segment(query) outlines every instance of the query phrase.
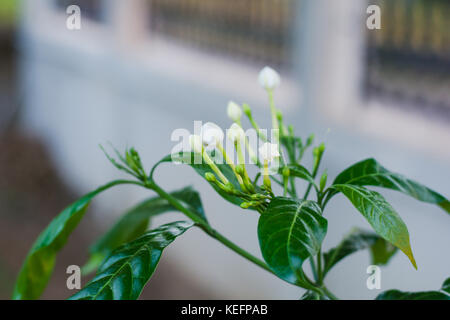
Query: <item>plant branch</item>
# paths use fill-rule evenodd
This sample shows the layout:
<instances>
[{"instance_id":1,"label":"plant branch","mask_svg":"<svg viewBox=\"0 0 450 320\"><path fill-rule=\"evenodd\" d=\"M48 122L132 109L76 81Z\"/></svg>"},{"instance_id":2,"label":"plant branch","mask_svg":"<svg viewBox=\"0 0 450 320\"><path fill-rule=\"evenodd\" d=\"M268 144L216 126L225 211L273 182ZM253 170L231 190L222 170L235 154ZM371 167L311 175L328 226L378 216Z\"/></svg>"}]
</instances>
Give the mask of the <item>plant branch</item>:
<instances>
[{"instance_id":1,"label":"plant branch","mask_svg":"<svg viewBox=\"0 0 450 320\"><path fill-rule=\"evenodd\" d=\"M324 293L332 300L338 300L340 299L336 297L327 287L323 286L321 287Z\"/></svg>"},{"instance_id":2,"label":"plant branch","mask_svg":"<svg viewBox=\"0 0 450 320\"><path fill-rule=\"evenodd\" d=\"M136 182L136 183L156 192L160 196L168 201L172 205L192 220L195 224L209 235L236 253L274 275L277 276L269 267L267 264L232 242L213 228L199 216L184 206L175 198L160 187L153 181L149 181L145 184ZM305 275L306 280L304 283L298 284L303 288L311 290L323 295L325 295L321 288L314 285Z\"/></svg>"},{"instance_id":3,"label":"plant branch","mask_svg":"<svg viewBox=\"0 0 450 320\"><path fill-rule=\"evenodd\" d=\"M190 210L182 205L178 200L166 192L153 182L152 182L144 186L154 191L163 198L167 200L171 204L194 222L203 230L209 235L223 244L238 254L250 261L254 263L265 270L273 274L269 267L262 261L229 240L224 236L214 229L201 218Z\"/></svg>"}]
</instances>

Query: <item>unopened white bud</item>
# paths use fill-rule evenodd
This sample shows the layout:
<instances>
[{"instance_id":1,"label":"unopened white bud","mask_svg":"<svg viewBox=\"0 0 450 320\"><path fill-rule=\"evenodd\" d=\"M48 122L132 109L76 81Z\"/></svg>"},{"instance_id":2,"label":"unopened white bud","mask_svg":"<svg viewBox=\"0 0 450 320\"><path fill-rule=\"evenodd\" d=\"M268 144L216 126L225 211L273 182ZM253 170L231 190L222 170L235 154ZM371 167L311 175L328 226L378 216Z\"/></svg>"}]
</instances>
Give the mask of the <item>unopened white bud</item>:
<instances>
[{"instance_id":1,"label":"unopened white bud","mask_svg":"<svg viewBox=\"0 0 450 320\"><path fill-rule=\"evenodd\" d=\"M201 131L201 138L203 145L205 145L210 151L210 149L214 149L218 144L223 142L224 136L224 134L221 128L217 125L211 122L207 122L202 126Z\"/></svg>"},{"instance_id":2,"label":"unopened white bud","mask_svg":"<svg viewBox=\"0 0 450 320\"><path fill-rule=\"evenodd\" d=\"M258 79L260 86L267 90L271 90L274 89L280 85L281 81L280 75L273 69L267 66L260 71Z\"/></svg>"},{"instance_id":3,"label":"unopened white bud","mask_svg":"<svg viewBox=\"0 0 450 320\"><path fill-rule=\"evenodd\" d=\"M233 123L229 129L227 131L227 135L229 139L233 142L240 141L245 137L245 133L244 131L238 124L234 123Z\"/></svg>"},{"instance_id":4,"label":"unopened white bud","mask_svg":"<svg viewBox=\"0 0 450 320\"><path fill-rule=\"evenodd\" d=\"M236 122L240 120L242 116L242 110L240 106L234 102L232 101L231 100L228 104L227 109L227 114L228 116L231 120Z\"/></svg>"},{"instance_id":5,"label":"unopened white bud","mask_svg":"<svg viewBox=\"0 0 450 320\"><path fill-rule=\"evenodd\" d=\"M259 149L259 153L260 157L263 162L265 161L272 162L275 158L280 156L279 149L278 145L273 143L265 142Z\"/></svg>"}]
</instances>

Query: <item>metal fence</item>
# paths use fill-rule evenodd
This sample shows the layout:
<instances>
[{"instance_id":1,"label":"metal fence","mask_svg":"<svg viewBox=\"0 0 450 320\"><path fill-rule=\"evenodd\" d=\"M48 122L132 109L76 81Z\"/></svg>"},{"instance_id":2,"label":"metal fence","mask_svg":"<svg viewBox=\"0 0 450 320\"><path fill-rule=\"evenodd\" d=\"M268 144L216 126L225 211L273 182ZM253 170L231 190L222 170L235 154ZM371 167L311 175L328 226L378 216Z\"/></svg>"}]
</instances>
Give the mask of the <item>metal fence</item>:
<instances>
[{"instance_id":1,"label":"metal fence","mask_svg":"<svg viewBox=\"0 0 450 320\"><path fill-rule=\"evenodd\" d=\"M429 114L434 114L442 118L450 119L450 43L450 0L369 0L370 4L379 4L382 10L382 30L368 31L366 83L364 87L367 98L385 99L393 102L385 105L396 105L424 110ZM256 65L268 64L278 68L291 68L293 43L291 39L294 28L296 7L301 0L148 0L148 19L151 32L162 34L166 37L209 52L237 58ZM101 21L103 17L103 9L109 0L54 0L61 10L71 4L77 4L82 8L84 16Z\"/></svg>"},{"instance_id":2,"label":"metal fence","mask_svg":"<svg viewBox=\"0 0 450 320\"><path fill-rule=\"evenodd\" d=\"M373 3L380 5L382 12L382 30L368 31L369 37L368 48L367 93L370 98L384 98L395 101L397 105L409 108L415 108L450 120L450 66L450 0L380 0Z\"/></svg>"},{"instance_id":3,"label":"metal fence","mask_svg":"<svg viewBox=\"0 0 450 320\"><path fill-rule=\"evenodd\" d=\"M102 21L103 17L104 17L103 12L103 0L54 0L56 6L60 9L65 11L68 6L73 5L78 5L82 9L82 13L84 17L98 21Z\"/></svg>"},{"instance_id":4,"label":"metal fence","mask_svg":"<svg viewBox=\"0 0 450 320\"><path fill-rule=\"evenodd\" d=\"M151 15L150 20L152 29L169 37L184 41L185 43L205 49L242 58L246 58L250 61L259 64L264 63L276 66L283 66L289 64L291 48L290 34L294 20L293 13L293 7L297 1L292 0L164 0L152 0L150 9Z\"/></svg>"}]
</instances>

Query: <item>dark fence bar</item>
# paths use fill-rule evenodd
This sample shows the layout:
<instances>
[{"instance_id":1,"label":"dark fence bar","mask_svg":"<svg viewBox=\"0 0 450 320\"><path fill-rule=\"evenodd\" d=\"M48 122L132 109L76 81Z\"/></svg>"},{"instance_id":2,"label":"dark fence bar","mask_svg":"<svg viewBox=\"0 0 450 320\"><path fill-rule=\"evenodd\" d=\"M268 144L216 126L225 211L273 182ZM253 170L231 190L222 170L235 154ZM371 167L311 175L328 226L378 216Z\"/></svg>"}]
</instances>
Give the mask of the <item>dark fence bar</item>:
<instances>
[{"instance_id":1,"label":"dark fence bar","mask_svg":"<svg viewBox=\"0 0 450 320\"><path fill-rule=\"evenodd\" d=\"M264 63L276 66L283 66L289 63L291 43L289 38L294 18L292 9L296 1L290 0L152 0L151 4L151 26L153 30L175 39L181 40L185 43L236 57L246 58L250 61L260 64Z\"/></svg>"},{"instance_id":2,"label":"dark fence bar","mask_svg":"<svg viewBox=\"0 0 450 320\"><path fill-rule=\"evenodd\" d=\"M104 16L102 10L103 0L55 0L55 3L58 8L65 11L68 6L73 5L78 5L82 10L83 16L96 21L102 21Z\"/></svg>"}]
</instances>

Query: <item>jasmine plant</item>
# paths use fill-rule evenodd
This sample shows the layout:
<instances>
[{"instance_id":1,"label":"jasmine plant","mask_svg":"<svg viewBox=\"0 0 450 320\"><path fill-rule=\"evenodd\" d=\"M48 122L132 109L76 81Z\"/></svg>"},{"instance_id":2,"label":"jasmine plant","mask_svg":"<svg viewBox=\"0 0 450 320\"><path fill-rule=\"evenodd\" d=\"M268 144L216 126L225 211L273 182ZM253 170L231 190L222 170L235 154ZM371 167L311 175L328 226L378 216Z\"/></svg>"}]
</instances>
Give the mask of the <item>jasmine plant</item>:
<instances>
[{"instance_id":1,"label":"jasmine plant","mask_svg":"<svg viewBox=\"0 0 450 320\"><path fill-rule=\"evenodd\" d=\"M274 70L266 66L260 73L258 81L268 94L273 131L271 137L259 127L248 104L229 103L227 113L233 123L225 136L221 128L210 122L203 125L201 134L189 136L190 149L166 156L149 171L145 169L137 151L133 147L122 153L115 151L115 157L105 153L110 162L118 169L130 175L130 179L113 181L87 194L61 212L38 237L28 254L17 279L13 299L39 299L51 276L58 252L63 248L71 234L83 217L92 199L102 192L119 185L133 185L147 189L155 195L123 214L114 226L90 247L90 259L82 269L85 274L96 272L95 277L69 299L137 299L154 272L165 248L178 237L192 228L198 228L245 259L282 280L306 290L301 299L338 299L325 284L326 276L338 262L359 250L371 250L372 264L385 265L399 249L410 261L413 267L417 268L407 227L399 215L380 193L369 188L380 187L401 192L418 200L440 206L445 212L450 213L450 202L442 195L418 183L385 168L374 159L364 159L345 169L329 184L327 170L320 169L326 146L322 143L313 147L314 135L304 139L295 135L294 127L285 125L282 113L275 107L274 90L280 83L280 75ZM260 216L256 230L263 260L240 247L211 226L204 211L199 193L190 187L170 192L163 189L156 180L155 173L160 165L177 162L192 167L226 201ZM354 229L335 247L325 253L321 248L328 226L325 211L333 198L343 195L367 221L372 231ZM450 277L439 290L415 293L392 290L381 293L376 299L450 299ZM149 219L169 211L179 211L186 217L186 221L176 221L148 231ZM261 146L255 150L242 125L243 114L247 117ZM306 168L301 164L304 154L312 148L313 168ZM226 135L238 157L228 151L223 143ZM298 183L304 183L305 193L299 194L297 189ZM310 263L311 272L305 270L304 263Z\"/></svg>"}]
</instances>

